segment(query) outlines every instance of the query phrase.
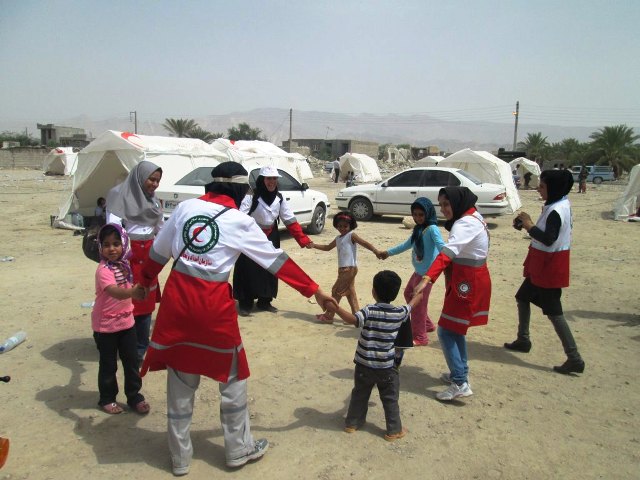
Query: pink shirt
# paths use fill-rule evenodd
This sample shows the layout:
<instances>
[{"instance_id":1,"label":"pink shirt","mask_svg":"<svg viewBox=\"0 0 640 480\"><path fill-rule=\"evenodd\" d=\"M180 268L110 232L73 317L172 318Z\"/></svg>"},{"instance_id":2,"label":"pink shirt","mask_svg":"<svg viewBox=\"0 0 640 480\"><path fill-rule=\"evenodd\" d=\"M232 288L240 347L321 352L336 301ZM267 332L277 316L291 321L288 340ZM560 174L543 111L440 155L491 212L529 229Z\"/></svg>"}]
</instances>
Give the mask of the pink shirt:
<instances>
[{"instance_id":1,"label":"pink shirt","mask_svg":"<svg viewBox=\"0 0 640 480\"><path fill-rule=\"evenodd\" d=\"M92 328L94 332L107 333L112 333L128 329L134 326L135 322L133 315L133 304L130 298L121 300L115 299L108 294L105 289L110 286L117 285L115 275L113 271L109 269L105 262L101 261L96 271L95 278L96 298L92 313ZM125 284L118 285L123 288L131 288L132 284L125 280Z\"/></svg>"}]
</instances>

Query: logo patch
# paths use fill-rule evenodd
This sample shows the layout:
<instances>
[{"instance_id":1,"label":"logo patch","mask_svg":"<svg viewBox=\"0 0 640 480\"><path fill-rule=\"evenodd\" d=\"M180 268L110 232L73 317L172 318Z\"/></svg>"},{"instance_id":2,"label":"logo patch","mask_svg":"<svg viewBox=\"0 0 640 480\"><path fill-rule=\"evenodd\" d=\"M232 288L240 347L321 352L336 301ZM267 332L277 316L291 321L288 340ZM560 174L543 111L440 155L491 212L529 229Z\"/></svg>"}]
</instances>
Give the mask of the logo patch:
<instances>
[{"instance_id":1,"label":"logo patch","mask_svg":"<svg viewBox=\"0 0 640 480\"><path fill-rule=\"evenodd\" d=\"M182 233L183 243L188 244L191 238L195 236L194 240L188 248L189 251L198 254L202 254L208 252L218 243L219 235L219 229L215 221L207 225L210 217L203 215L198 215L189 219L184 225Z\"/></svg>"},{"instance_id":2,"label":"logo patch","mask_svg":"<svg viewBox=\"0 0 640 480\"><path fill-rule=\"evenodd\" d=\"M465 282L460 282L457 286L458 295L461 297L465 297L470 293L471 289L471 287L469 283Z\"/></svg>"}]
</instances>

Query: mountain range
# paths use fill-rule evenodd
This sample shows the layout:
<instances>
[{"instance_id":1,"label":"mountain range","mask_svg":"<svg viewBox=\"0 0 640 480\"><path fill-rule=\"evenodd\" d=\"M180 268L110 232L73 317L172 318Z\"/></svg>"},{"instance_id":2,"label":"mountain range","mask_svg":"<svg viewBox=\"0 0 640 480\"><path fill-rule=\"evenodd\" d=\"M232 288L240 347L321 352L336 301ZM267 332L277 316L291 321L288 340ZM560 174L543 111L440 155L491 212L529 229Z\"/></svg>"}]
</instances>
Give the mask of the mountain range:
<instances>
[{"instance_id":1,"label":"mountain range","mask_svg":"<svg viewBox=\"0 0 640 480\"><path fill-rule=\"evenodd\" d=\"M343 139L352 139L382 143L409 144L416 146L437 145L441 151L453 152L463 148L494 151L501 147L510 150L513 146L514 124L479 121L446 121L424 114L405 115L393 114L349 114L294 110L292 114L292 138ZM289 138L289 109L267 108L219 115L193 117L200 127L210 132L226 134L228 128L245 121L252 127L261 129L265 138L277 145ZM62 126L82 128L94 138L106 130L134 131L134 125L128 116L94 121L88 114L75 117L45 118L29 122L21 121L0 120L0 131L22 131L26 128L36 138L40 137L35 123L52 123ZM527 123L521 119L518 129L518 141L525 139L527 134L539 132L551 143L560 141L566 138L574 138L580 141L587 141L590 134L601 127L562 126ZM169 134L162 125L165 119L150 119L138 113L138 133L163 136Z\"/></svg>"}]
</instances>

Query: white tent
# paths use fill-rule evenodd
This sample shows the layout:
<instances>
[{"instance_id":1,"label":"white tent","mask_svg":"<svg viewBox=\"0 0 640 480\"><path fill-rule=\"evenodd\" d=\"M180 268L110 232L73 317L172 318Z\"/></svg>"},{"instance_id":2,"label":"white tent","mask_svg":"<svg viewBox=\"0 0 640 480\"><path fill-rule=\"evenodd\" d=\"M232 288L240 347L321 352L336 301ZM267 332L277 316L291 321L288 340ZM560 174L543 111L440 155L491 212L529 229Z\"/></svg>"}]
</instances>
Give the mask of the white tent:
<instances>
[{"instance_id":1,"label":"white tent","mask_svg":"<svg viewBox=\"0 0 640 480\"><path fill-rule=\"evenodd\" d=\"M346 181L349 171L353 171L354 173L356 182L361 183L374 182L382 180L381 174L376 161L372 158L365 154L351 153L346 153L339 158L340 164L340 172L339 181Z\"/></svg>"},{"instance_id":2,"label":"white tent","mask_svg":"<svg viewBox=\"0 0 640 480\"><path fill-rule=\"evenodd\" d=\"M60 207L57 223L61 223L72 210L86 216L93 216L98 197L106 197L109 190L124 180L131 169L142 160L152 161L163 169L162 184L170 184L174 183L196 167L205 166L215 166L228 158L207 143L198 139L138 135L126 132L106 131L78 153L77 168L74 176L71 194Z\"/></svg>"},{"instance_id":3,"label":"white tent","mask_svg":"<svg viewBox=\"0 0 640 480\"><path fill-rule=\"evenodd\" d=\"M275 166L285 171L302 183L305 179L314 178L306 160L302 155L296 154L291 154L281 149L272 143L264 141L231 141L227 139L221 138L213 141L212 146L227 155L230 160L240 163L249 170L258 167L269 165Z\"/></svg>"},{"instance_id":4,"label":"white tent","mask_svg":"<svg viewBox=\"0 0 640 480\"><path fill-rule=\"evenodd\" d=\"M518 175L522 177L527 173L531 173L531 178L529 184L530 187L535 188L539 185L539 179L541 172L540 166L535 162L524 157L519 157L508 163L511 169L516 171ZM524 180L521 184L524 185Z\"/></svg>"},{"instance_id":5,"label":"white tent","mask_svg":"<svg viewBox=\"0 0 640 480\"><path fill-rule=\"evenodd\" d=\"M432 156L426 156L418 160L417 161L414 166L417 167L427 167L436 166L446 157L438 156L434 156L436 155Z\"/></svg>"},{"instance_id":6,"label":"white tent","mask_svg":"<svg viewBox=\"0 0 640 480\"><path fill-rule=\"evenodd\" d=\"M510 208L510 213L513 213L521 207L521 201L517 190L513 181L512 172L509 164L488 152L484 151L475 151L468 149L464 149L455 153L440 162L437 166L457 168L469 172L483 182L503 185L506 189L507 198Z\"/></svg>"},{"instance_id":7,"label":"white tent","mask_svg":"<svg viewBox=\"0 0 640 480\"><path fill-rule=\"evenodd\" d=\"M43 162L43 172L48 175L73 175L77 166L77 153L74 153L72 147L58 147L53 149L48 153Z\"/></svg>"},{"instance_id":8,"label":"white tent","mask_svg":"<svg viewBox=\"0 0 640 480\"><path fill-rule=\"evenodd\" d=\"M640 204L640 164L633 167L629 175L629 182L626 188L614 205L614 220L628 220L631 218L637 218L635 215Z\"/></svg>"}]
</instances>

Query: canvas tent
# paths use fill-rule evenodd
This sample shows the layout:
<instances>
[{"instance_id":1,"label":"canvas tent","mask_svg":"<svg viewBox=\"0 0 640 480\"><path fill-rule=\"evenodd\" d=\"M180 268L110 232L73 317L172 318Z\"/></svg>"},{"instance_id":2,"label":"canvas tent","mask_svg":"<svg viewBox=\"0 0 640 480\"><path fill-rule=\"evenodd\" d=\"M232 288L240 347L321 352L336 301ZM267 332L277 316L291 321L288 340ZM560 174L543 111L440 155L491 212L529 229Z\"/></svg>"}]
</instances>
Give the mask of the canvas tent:
<instances>
[{"instance_id":1,"label":"canvas tent","mask_svg":"<svg viewBox=\"0 0 640 480\"><path fill-rule=\"evenodd\" d=\"M614 205L614 219L625 221L638 218L635 215L640 204L640 164L633 167L629 175L629 182L623 193L617 200Z\"/></svg>"},{"instance_id":2,"label":"canvas tent","mask_svg":"<svg viewBox=\"0 0 640 480\"><path fill-rule=\"evenodd\" d=\"M72 147L58 147L53 149L48 153L43 162L43 172L47 175L73 175L77 166L77 153L74 153Z\"/></svg>"},{"instance_id":3,"label":"canvas tent","mask_svg":"<svg viewBox=\"0 0 640 480\"><path fill-rule=\"evenodd\" d=\"M434 156L427 156L422 158L418 160L417 161L414 166L417 167L427 167L436 166L446 157L438 156Z\"/></svg>"},{"instance_id":4,"label":"canvas tent","mask_svg":"<svg viewBox=\"0 0 640 480\"><path fill-rule=\"evenodd\" d=\"M535 162L524 157L519 157L508 163L512 171L514 170L522 177L527 173L531 173L531 178L529 184L530 187L535 188L539 185L539 179L541 172L540 166ZM524 182L521 183L524 185Z\"/></svg>"},{"instance_id":5,"label":"canvas tent","mask_svg":"<svg viewBox=\"0 0 640 480\"><path fill-rule=\"evenodd\" d=\"M510 207L510 213L513 213L521 207L521 201L517 190L513 181L512 172L509 164L488 152L484 151L474 151L470 149L463 149L451 155L440 162L437 166L456 168L467 171L482 181L488 183L500 184L506 187L507 200Z\"/></svg>"},{"instance_id":6,"label":"canvas tent","mask_svg":"<svg viewBox=\"0 0 640 480\"><path fill-rule=\"evenodd\" d=\"M72 190L69 196L60 207L56 226L66 227L64 219L71 212L77 212L84 216L93 216L98 197L106 197L109 190L124 180L131 169L139 162L143 160L151 161L161 167L163 171L162 183L174 183L196 167L203 166L214 166L221 162L226 161L227 157L202 140L196 139L138 135L126 132L106 131L78 153L77 168L73 180Z\"/></svg>"},{"instance_id":7,"label":"canvas tent","mask_svg":"<svg viewBox=\"0 0 640 480\"><path fill-rule=\"evenodd\" d=\"M350 170L354 172L356 182L361 183L376 182L382 180L381 174L376 161L372 158L365 154L351 153L346 153L339 158L340 164L340 173L339 180L344 182L347 178Z\"/></svg>"}]
</instances>

